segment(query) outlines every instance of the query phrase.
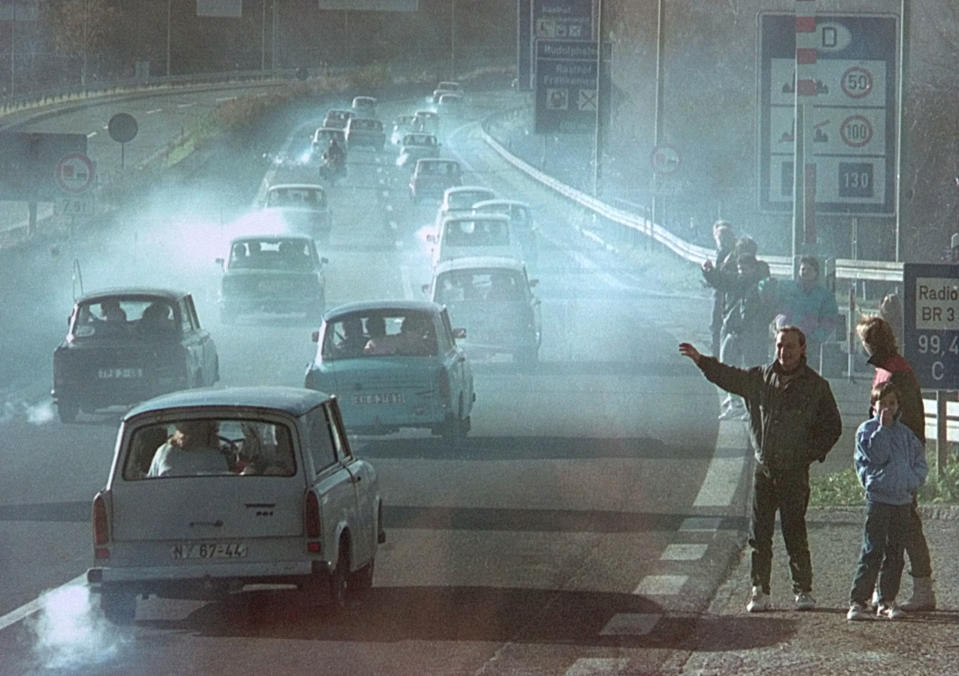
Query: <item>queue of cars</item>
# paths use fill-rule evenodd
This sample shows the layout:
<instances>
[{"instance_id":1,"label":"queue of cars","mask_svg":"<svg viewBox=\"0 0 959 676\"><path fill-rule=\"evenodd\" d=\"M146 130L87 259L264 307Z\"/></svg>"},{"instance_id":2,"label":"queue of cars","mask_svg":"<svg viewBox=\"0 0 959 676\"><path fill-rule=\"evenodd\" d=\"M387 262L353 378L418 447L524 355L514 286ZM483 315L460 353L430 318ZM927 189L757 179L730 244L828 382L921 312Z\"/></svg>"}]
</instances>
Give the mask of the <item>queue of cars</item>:
<instances>
[{"instance_id":1,"label":"queue of cars","mask_svg":"<svg viewBox=\"0 0 959 676\"><path fill-rule=\"evenodd\" d=\"M438 118L434 111L418 111L392 126L413 201L439 197L432 282L423 289L429 299L352 302L327 310L324 267L328 262L316 244L328 244L332 221L324 187L308 182L282 182L266 187L258 215L263 231L235 236L217 263L222 272L217 300L221 323L229 325L245 314L301 313L320 326L311 336L317 347L300 387L208 387L219 380L219 363L214 342L200 324L189 293L152 289L115 289L79 297L70 318L67 338L54 355L54 396L64 422L108 404L136 405L122 417L109 478L93 500L94 563L86 577L108 619L118 624L134 621L138 596L217 599L260 583L291 585L339 609L349 594L371 587L378 544L384 543L383 501L375 468L352 452L348 434L388 434L404 428L426 429L455 447L469 434L476 395L470 359L506 353L522 364L535 364L541 337L539 304L522 258L528 251L512 231L531 221L527 204L504 199L485 186L461 186L462 169L456 160L439 157ZM379 152L387 140L372 97L357 96L349 109L331 109L310 140L315 153L336 138L350 148L365 145ZM440 108L447 97L463 99L460 86L442 82L433 98Z\"/></svg>"}]
</instances>

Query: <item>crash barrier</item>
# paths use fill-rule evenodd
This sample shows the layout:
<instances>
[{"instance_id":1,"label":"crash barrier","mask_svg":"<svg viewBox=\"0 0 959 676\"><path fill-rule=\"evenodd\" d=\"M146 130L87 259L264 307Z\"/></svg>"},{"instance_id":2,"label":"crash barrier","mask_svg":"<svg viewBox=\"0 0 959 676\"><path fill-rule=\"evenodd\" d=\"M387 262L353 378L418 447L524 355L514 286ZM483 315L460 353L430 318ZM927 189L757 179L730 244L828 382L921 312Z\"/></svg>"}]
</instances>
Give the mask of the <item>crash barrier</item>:
<instances>
[{"instance_id":1,"label":"crash barrier","mask_svg":"<svg viewBox=\"0 0 959 676\"><path fill-rule=\"evenodd\" d=\"M529 176L573 202L608 220L651 239L669 249L689 262L700 264L714 256L714 250L687 242L646 217L604 202L586 193L564 184L534 167L514 154L494 137L491 131L493 125L517 116L524 111L524 106L496 113L485 119L482 124L482 132L485 142L506 161ZM850 281L873 280L903 284L903 266L902 262L873 261L849 259L834 259L832 263L835 278ZM765 256L761 258L767 262L773 275L791 277L793 273L792 259L788 256Z\"/></svg>"}]
</instances>

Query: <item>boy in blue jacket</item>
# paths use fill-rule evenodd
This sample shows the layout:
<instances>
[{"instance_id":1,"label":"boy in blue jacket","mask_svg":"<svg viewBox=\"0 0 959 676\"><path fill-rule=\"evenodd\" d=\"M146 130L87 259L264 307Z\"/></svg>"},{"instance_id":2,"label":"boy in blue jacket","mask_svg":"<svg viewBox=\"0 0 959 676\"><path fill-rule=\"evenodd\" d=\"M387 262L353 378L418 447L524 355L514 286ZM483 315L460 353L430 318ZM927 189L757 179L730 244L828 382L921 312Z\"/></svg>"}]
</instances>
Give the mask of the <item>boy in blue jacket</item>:
<instances>
[{"instance_id":1,"label":"boy in blue jacket","mask_svg":"<svg viewBox=\"0 0 959 676\"><path fill-rule=\"evenodd\" d=\"M897 387L888 380L873 389L871 399L875 416L861 424L856 435L855 469L865 490L867 505L861 553L850 596L850 607L847 613L847 620L860 620L870 617L867 604L879 577L879 603L877 615L889 619L901 619L905 614L894 602L899 590L904 562L903 553L914 495L925 480L928 470L924 457L923 445L913 431L899 420L901 398Z\"/></svg>"}]
</instances>

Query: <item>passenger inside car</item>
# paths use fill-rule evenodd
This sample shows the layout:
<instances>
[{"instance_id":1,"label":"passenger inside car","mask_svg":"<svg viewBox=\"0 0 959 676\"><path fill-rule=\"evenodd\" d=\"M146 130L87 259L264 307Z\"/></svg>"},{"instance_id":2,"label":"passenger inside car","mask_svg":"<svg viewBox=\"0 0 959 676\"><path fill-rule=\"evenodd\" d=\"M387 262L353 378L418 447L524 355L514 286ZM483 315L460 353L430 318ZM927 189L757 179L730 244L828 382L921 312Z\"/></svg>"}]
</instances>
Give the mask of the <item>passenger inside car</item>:
<instances>
[{"instance_id":1,"label":"passenger inside car","mask_svg":"<svg viewBox=\"0 0 959 676\"><path fill-rule=\"evenodd\" d=\"M329 338L329 344L325 356L329 358L353 358L362 356L369 337L364 333L362 318L354 315L346 317L343 321L334 323Z\"/></svg>"},{"instance_id":2,"label":"passenger inside car","mask_svg":"<svg viewBox=\"0 0 959 676\"><path fill-rule=\"evenodd\" d=\"M219 449L218 424L212 420L191 420L177 422L172 436L159 448L154 456L146 476L149 478L175 476L192 476L227 473L233 470L232 459Z\"/></svg>"}]
</instances>

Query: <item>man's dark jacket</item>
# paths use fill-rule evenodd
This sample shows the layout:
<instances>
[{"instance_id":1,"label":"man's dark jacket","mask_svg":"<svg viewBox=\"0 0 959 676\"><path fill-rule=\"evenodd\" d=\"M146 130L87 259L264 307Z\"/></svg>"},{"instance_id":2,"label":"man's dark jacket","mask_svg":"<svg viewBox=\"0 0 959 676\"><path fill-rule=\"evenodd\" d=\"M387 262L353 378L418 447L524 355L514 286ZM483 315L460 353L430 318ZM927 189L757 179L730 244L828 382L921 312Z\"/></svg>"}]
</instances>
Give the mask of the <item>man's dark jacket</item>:
<instances>
[{"instance_id":1,"label":"man's dark jacket","mask_svg":"<svg viewBox=\"0 0 959 676\"><path fill-rule=\"evenodd\" d=\"M828 382L806 364L805 359L790 378L786 379L777 360L769 365L743 369L723 364L713 357L701 356L699 366L706 378L723 389L744 398L750 417L750 431L757 462L772 471L799 469L805 471L813 461L823 461L842 433L842 420Z\"/></svg>"}]
</instances>

